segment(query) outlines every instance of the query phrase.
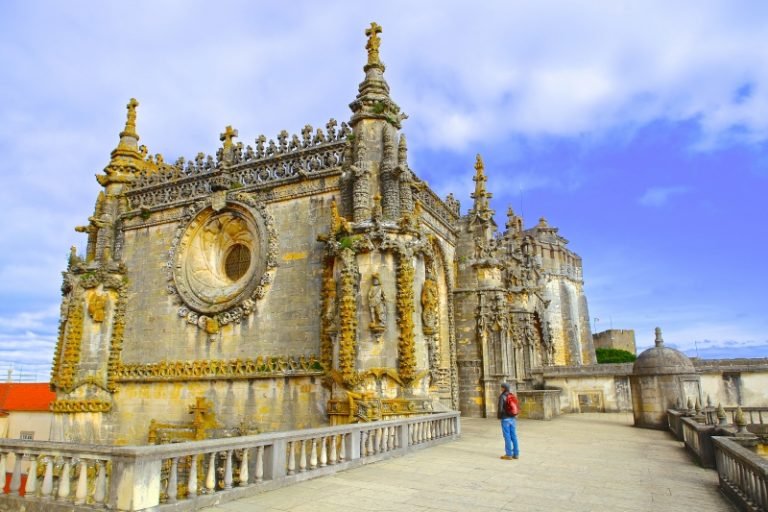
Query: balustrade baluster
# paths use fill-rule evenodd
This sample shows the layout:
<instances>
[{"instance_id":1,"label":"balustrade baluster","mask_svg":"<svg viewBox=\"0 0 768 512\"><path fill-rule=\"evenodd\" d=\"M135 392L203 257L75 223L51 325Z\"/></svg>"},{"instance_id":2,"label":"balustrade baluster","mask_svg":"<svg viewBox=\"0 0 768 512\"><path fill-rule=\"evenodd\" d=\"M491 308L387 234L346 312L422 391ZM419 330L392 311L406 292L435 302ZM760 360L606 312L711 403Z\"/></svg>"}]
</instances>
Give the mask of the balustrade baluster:
<instances>
[{"instance_id":1,"label":"balustrade baluster","mask_svg":"<svg viewBox=\"0 0 768 512\"><path fill-rule=\"evenodd\" d=\"M216 456L216 452L211 452L209 457L209 461L205 483L205 488L204 492L207 494L211 494L215 492L216 480L215 470Z\"/></svg>"},{"instance_id":2,"label":"balustrade baluster","mask_svg":"<svg viewBox=\"0 0 768 512\"><path fill-rule=\"evenodd\" d=\"M337 462L337 435L333 435L329 437L330 448L329 451L329 464L334 466Z\"/></svg>"},{"instance_id":3,"label":"balustrade baluster","mask_svg":"<svg viewBox=\"0 0 768 512\"><path fill-rule=\"evenodd\" d=\"M6 465L6 453L1 451L0 452L0 475L5 475L7 474ZM5 485L1 485L3 486L0 486L0 494L4 494L4 491Z\"/></svg>"},{"instance_id":4,"label":"balustrade baluster","mask_svg":"<svg viewBox=\"0 0 768 512\"><path fill-rule=\"evenodd\" d=\"M307 444L306 440L297 441L300 443L299 456L299 472L306 472L307 466L307 455L306 444Z\"/></svg>"},{"instance_id":5,"label":"balustrade baluster","mask_svg":"<svg viewBox=\"0 0 768 512\"><path fill-rule=\"evenodd\" d=\"M37 460L38 458L36 454L29 454L28 457L30 463L28 471L24 491L25 489L25 496L28 497L34 496L36 492L37 482ZM0 475L5 475L5 472L0 472Z\"/></svg>"},{"instance_id":6,"label":"balustrade baluster","mask_svg":"<svg viewBox=\"0 0 768 512\"><path fill-rule=\"evenodd\" d=\"M349 434L341 434L340 437L340 441L338 458L339 462L343 462L345 460L346 456L346 436Z\"/></svg>"},{"instance_id":7,"label":"balustrade baluster","mask_svg":"<svg viewBox=\"0 0 768 512\"><path fill-rule=\"evenodd\" d=\"M372 455L375 453L373 449L373 443L374 439L375 431L376 430L372 429L367 432L367 437L366 450L368 455Z\"/></svg>"},{"instance_id":8,"label":"balustrade baluster","mask_svg":"<svg viewBox=\"0 0 768 512\"><path fill-rule=\"evenodd\" d=\"M310 456L310 468L314 470L317 466L318 462L317 443L317 440L313 438L310 441L311 445Z\"/></svg>"},{"instance_id":9,"label":"balustrade baluster","mask_svg":"<svg viewBox=\"0 0 768 512\"><path fill-rule=\"evenodd\" d=\"M294 442L289 440L288 445L288 450L287 473L289 475L293 475L295 472L295 463Z\"/></svg>"},{"instance_id":10,"label":"balustrade baluster","mask_svg":"<svg viewBox=\"0 0 768 512\"><path fill-rule=\"evenodd\" d=\"M388 450L392 451L395 447L396 439L397 427L393 426L389 428L389 433L387 441Z\"/></svg>"},{"instance_id":11,"label":"balustrade baluster","mask_svg":"<svg viewBox=\"0 0 768 512\"><path fill-rule=\"evenodd\" d=\"M190 455L190 467L188 476L187 493L187 499L193 498L197 496L198 486L198 455Z\"/></svg>"},{"instance_id":12,"label":"balustrade baluster","mask_svg":"<svg viewBox=\"0 0 768 512\"><path fill-rule=\"evenodd\" d=\"M257 447L256 455L256 459L255 478L256 482L260 482L263 481L264 467L264 446L262 445Z\"/></svg>"},{"instance_id":13,"label":"balustrade baluster","mask_svg":"<svg viewBox=\"0 0 768 512\"><path fill-rule=\"evenodd\" d=\"M106 463L101 461L96 461L96 478L94 486L94 492L93 497L94 503L99 504L104 503L106 496Z\"/></svg>"},{"instance_id":14,"label":"balustrade baluster","mask_svg":"<svg viewBox=\"0 0 768 512\"><path fill-rule=\"evenodd\" d=\"M14 456L14 467L10 484L9 488L10 494L16 495L20 495L21 481L21 475L22 453L18 452L12 452Z\"/></svg>"},{"instance_id":15,"label":"balustrade baluster","mask_svg":"<svg viewBox=\"0 0 768 512\"><path fill-rule=\"evenodd\" d=\"M325 437L320 437L318 440L320 444L319 465L321 467L325 467L327 464L327 446Z\"/></svg>"},{"instance_id":16,"label":"balustrade baluster","mask_svg":"<svg viewBox=\"0 0 768 512\"><path fill-rule=\"evenodd\" d=\"M367 442L366 435L367 437L367 432L361 429L360 434L360 456L361 458L367 456L366 445L367 447Z\"/></svg>"},{"instance_id":17,"label":"balustrade baluster","mask_svg":"<svg viewBox=\"0 0 768 512\"><path fill-rule=\"evenodd\" d=\"M41 493L44 498L48 498L51 497L53 490L53 469L54 461L52 457L46 457L44 461L46 468L41 489Z\"/></svg>"},{"instance_id":18,"label":"balustrade baluster","mask_svg":"<svg viewBox=\"0 0 768 512\"><path fill-rule=\"evenodd\" d=\"M81 459L78 464L79 468L79 472L76 490L75 493L75 504L85 504L87 496L88 486L88 468L86 459Z\"/></svg>"},{"instance_id":19,"label":"balustrade baluster","mask_svg":"<svg viewBox=\"0 0 768 512\"><path fill-rule=\"evenodd\" d=\"M381 452L387 452L388 450L389 428L388 426L381 428L382 432L381 442L380 444L381 448Z\"/></svg>"},{"instance_id":20,"label":"balustrade baluster","mask_svg":"<svg viewBox=\"0 0 768 512\"><path fill-rule=\"evenodd\" d=\"M242 450L241 463L239 471L239 486L247 486L249 479L248 456L248 449L246 448Z\"/></svg>"},{"instance_id":21,"label":"balustrade baluster","mask_svg":"<svg viewBox=\"0 0 768 512\"><path fill-rule=\"evenodd\" d=\"M232 450L227 450L225 458L224 484L224 489L227 490L232 488L233 477L232 462Z\"/></svg>"},{"instance_id":22,"label":"balustrade baluster","mask_svg":"<svg viewBox=\"0 0 768 512\"><path fill-rule=\"evenodd\" d=\"M59 484L57 496L59 500L64 500L68 499L70 492L70 487L71 459L68 457L64 457L64 460L62 468L59 479Z\"/></svg>"},{"instance_id":23,"label":"balustrade baluster","mask_svg":"<svg viewBox=\"0 0 768 512\"><path fill-rule=\"evenodd\" d=\"M173 503L177 501L178 489L178 457L171 458L171 464L167 486L166 493L168 502Z\"/></svg>"}]
</instances>

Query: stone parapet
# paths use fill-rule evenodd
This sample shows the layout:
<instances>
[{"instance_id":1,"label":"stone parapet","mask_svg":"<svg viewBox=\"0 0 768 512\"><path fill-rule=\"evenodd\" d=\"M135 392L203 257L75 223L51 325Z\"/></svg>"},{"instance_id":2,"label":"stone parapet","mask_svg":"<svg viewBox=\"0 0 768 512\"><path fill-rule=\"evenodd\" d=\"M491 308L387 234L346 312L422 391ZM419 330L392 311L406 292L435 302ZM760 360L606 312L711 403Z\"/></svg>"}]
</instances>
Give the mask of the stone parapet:
<instances>
[{"instance_id":1,"label":"stone parapet","mask_svg":"<svg viewBox=\"0 0 768 512\"><path fill-rule=\"evenodd\" d=\"M0 440L0 474L5 474L8 454L17 454L7 495L0 491L0 510L49 511L91 511L94 507L122 511L163 510L186 511L212 506L305 480L338 472L456 439L461 435L459 412L449 412L404 419L191 442L148 446L127 446L121 447L32 441ZM22 489L21 453L31 463ZM38 476L37 467L41 467L42 481Z\"/></svg>"},{"instance_id":2,"label":"stone parapet","mask_svg":"<svg viewBox=\"0 0 768 512\"><path fill-rule=\"evenodd\" d=\"M533 373L540 373L545 378L572 377L611 376L628 376L632 374L632 369L633 363L616 363L614 364L605 364L578 366L554 366L544 367L533 371Z\"/></svg>"},{"instance_id":3,"label":"stone parapet","mask_svg":"<svg viewBox=\"0 0 768 512\"><path fill-rule=\"evenodd\" d=\"M691 358L697 373L718 373L723 371L734 372L757 372L768 371L768 358L750 358L720 359L705 359Z\"/></svg>"}]
</instances>

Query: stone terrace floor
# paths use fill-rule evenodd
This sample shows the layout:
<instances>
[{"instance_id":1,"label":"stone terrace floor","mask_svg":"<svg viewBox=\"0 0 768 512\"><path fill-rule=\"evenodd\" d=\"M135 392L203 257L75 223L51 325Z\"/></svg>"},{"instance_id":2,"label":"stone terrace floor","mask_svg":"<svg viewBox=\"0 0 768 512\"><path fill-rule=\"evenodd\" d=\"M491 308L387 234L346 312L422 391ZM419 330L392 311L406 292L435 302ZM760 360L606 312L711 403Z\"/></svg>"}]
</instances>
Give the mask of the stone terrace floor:
<instances>
[{"instance_id":1,"label":"stone terrace floor","mask_svg":"<svg viewBox=\"0 0 768 512\"><path fill-rule=\"evenodd\" d=\"M519 420L518 425L521 453L520 459L507 461L499 458L503 451L503 441L497 420L462 418L462 439L401 457L380 462L205 509L209 512L412 511L570 511L727 511L736 510L718 491L716 472L696 465L677 441L667 432L633 428L631 414L576 414L561 416L552 421Z\"/></svg>"}]
</instances>

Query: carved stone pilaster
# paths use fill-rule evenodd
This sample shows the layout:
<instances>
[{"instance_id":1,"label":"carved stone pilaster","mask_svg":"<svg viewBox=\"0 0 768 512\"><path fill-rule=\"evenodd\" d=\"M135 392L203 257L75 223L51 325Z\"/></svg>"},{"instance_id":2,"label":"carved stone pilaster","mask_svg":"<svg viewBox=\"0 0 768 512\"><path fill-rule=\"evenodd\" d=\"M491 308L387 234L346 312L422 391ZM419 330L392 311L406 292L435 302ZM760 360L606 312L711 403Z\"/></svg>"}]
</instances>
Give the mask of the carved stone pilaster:
<instances>
[{"instance_id":1,"label":"carved stone pilaster","mask_svg":"<svg viewBox=\"0 0 768 512\"><path fill-rule=\"evenodd\" d=\"M336 330L337 306L336 282L334 278L334 260L330 259L326 265L323 276L322 299L321 335L320 360L324 369L328 370L332 367L333 345L333 336Z\"/></svg>"},{"instance_id":2,"label":"carved stone pilaster","mask_svg":"<svg viewBox=\"0 0 768 512\"><path fill-rule=\"evenodd\" d=\"M357 305L356 282L358 274L354 250L347 248L341 250L341 290L339 308L339 345L338 368L345 383L350 385L355 379L356 373L355 360L357 345Z\"/></svg>"},{"instance_id":3,"label":"carved stone pilaster","mask_svg":"<svg viewBox=\"0 0 768 512\"><path fill-rule=\"evenodd\" d=\"M397 156L394 141L389 129L384 127L383 134L384 156L382 162L380 175L382 195L382 207L384 219L390 221L395 221L399 219L400 215L400 186L398 181L396 169L397 165Z\"/></svg>"},{"instance_id":4,"label":"carved stone pilaster","mask_svg":"<svg viewBox=\"0 0 768 512\"><path fill-rule=\"evenodd\" d=\"M397 275L397 304L398 324L400 331L398 347L399 374L405 383L411 384L415 376L416 364L414 323L413 319L414 309L414 279L415 271L411 260L412 256L409 251L403 250L399 253Z\"/></svg>"},{"instance_id":5,"label":"carved stone pilaster","mask_svg":"<svg viewBox=\"0 0 768 512\"><path fill-rule=\"evenodd\" d=\"M353 222L358 223L370 220L371 216L371 195L370 178L371 174L370 167L370 163L364 160L364 150L361 146L356 164L350 167L354 181L353 186Z\"/></svg>"}]
</instances>

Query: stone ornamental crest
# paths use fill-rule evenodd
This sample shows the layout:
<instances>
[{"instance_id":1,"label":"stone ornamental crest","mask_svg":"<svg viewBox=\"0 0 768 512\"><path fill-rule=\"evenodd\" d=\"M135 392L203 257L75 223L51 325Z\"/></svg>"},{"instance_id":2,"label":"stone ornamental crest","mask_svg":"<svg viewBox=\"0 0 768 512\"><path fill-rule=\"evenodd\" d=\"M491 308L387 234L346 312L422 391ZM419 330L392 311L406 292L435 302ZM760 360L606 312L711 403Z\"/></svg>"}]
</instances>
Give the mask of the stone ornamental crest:
<instances>
[{"instance_id":1,"label":"stone ornamental crest","mask_svg":"<svg viewBox=\"0 0 768 512\"><path fill-rule=\"evenodd\" d=\"M213 338L222 326L243 320L252 314L258 301L265 296L277 264L278 243L273 220L263 203L244 193L227 196L226 201L201 200L187 208L174 236L168 255L167 266L168 291L179 303L178 315L188 323L197 326Z\"/></svg>"}]
</instances>

